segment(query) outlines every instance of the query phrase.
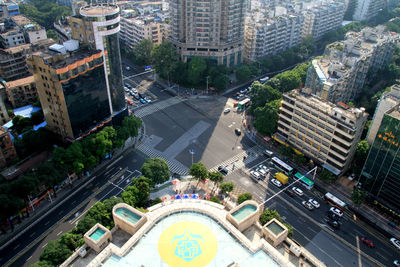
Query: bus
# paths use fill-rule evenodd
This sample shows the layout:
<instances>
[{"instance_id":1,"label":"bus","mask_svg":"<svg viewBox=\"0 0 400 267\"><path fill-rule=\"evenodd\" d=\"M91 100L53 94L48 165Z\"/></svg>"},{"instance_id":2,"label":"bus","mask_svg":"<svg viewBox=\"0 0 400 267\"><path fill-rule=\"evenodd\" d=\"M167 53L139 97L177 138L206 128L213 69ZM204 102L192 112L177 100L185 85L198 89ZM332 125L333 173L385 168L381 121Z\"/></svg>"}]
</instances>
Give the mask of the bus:
<instances>
[{"instance_id":1,"label":"bus","mask_svg":"<svg viewBox=\"0 0 400 267\"><path fill-rule=\"evenodd\" d=\"M301 179L298 181L309 190L311 190L313 188L314 184L315 183L300 173L298 172L294 175L296 179Z\"/></svg>"},{"instance_id":2,"label":"bus","mask_svg":"<svg viewBox=\"0 0 400 267\"><path fill-rule=\"evenodd\" d=\"M273 157L272 160L272 162L275 166L276 167L285 173L285 174L290 175L294 169L287 164L278 158L277 157Z\"/></svg>"},{"instance_id":3,"label":"bus","mask_svg":"<svg viewBox=\"0 0 400 267\"><path fill-rule=\"evenodd\" d=\"M267 76L263 78L262 78L258 81L261 81L259 82L263 84L269 80L269 77Z\"/></svg>"},{"instance_id":4,"label":"bus","mask_svg":"<svg viewBox=\"0 0 400 267\"><path fill-rule=\"evenodd\" d=\"M342 210L346 207L346 203L345 203L329 192L324 195L325 202L326 201L331 205L336 207Z\"/></svg>"},{"instance_id":5,"label":"bus","mask_svg":"<svg viewBox=\"0 0 400 267\"><path fill-rule=\"evenodd\" d=\"M240 109L244 109L244 108L249 106L250 104L250 100L251 99L247 98L243 100L238 103L237 108Z\"/></svg>"}]
</instances>

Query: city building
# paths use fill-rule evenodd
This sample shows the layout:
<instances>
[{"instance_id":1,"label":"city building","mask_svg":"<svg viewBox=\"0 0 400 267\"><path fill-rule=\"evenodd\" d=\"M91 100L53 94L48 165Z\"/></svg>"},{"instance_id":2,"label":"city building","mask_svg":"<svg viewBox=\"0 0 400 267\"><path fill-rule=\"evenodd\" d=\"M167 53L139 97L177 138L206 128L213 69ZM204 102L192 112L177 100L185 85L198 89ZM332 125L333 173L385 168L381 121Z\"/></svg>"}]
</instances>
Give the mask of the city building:
<instances>
[{"instance_id":1,"label":"city building","mask_svg":"<svg viewBox=\"0 0 400 267\"><path fill-rule=\"evenodd\" d=\"M23 30L10 18L8 18L3 20L0 24L0 47L4 49L17 46L26 43L25 36Z\"/></svg>"},{"instance_id":2,"label":"city building","mask_svg":"<svg viewBox=\"0 0 400 267\"><path fill-rule=\"evenodd\" d=\"M69 24L67 19L64 18L57 21L53 24L59 44L61 44L71 39L72 39L72 35L71 28Z\"/></svg>"},{"instance_id":3,"label":"city building","mask_svg":"<svg viewBox=\"0 0 400 267\"><path fill-rule=\"evenodd\" d=\"M379 100L371 123L369 129L366 139L371 146L374 141L376 136L379 129L384 115L390 110L396 106L400 106L400 85L396 84L391 87L390 91L384 92Z\"/></svg>"},{"instance_id":4,"label":"city building","mask_svg":"<svg viewBox=\"0 0 400 267\"><path fill-rule=\"evenodd\" d=\"M7 82L16 80L32 75L29 71L26 62L26 58L28 54L39 51L43 49L47 49L48 45L55 42L51 39L46 39L40 41L33 44L25 44L5 49L0 49L0 77Z\"/></svg>"},{"instance_id":5,"label":"city building","mask_svg":"<svg viewBox=\"0 0 400 267\"><path fill-rule=\"evenodd\" d=\"M5 105L6 96L5 87L3 83L0 83L0 121L1 125L3 125L9 121L11 121L10 120L7 109Z\"/></svg>"},{"instance_id":6,"label":"city building","mask_svg":"<svg viewBox=\"0 0 400 267\"><path fill-rule=\"evenodd\" d=\"M304 16L303 37L304 38L310 35L316 40L318 40L324 36L325 34L342 26L343 18L346 10L346 6L345 2L340 0L333 1L313 2L312 1L312 5L302 11Z\"/></svg>"},{"instance_id":7,"label":"city building","mask_svg":"<svg viewBox=\"0 0 400 267\"><path fill-rule=\"evenodd\" d=\"M6 166L15 159L17 158L17 154L11 139L10 133L5 128L0 126L0 167L2 168Z\"/></svg>"},{"instance_id":8,"label":"city building","mask_svg":"<svg viewBox=\"0 0 400 267\"><path fill-rule=\"evenodd\" d=\"M319 59L313 60L308 70L305 86L311 88L314 94L319 95L321 98L335 103L341 101L346 103L356 98L360 93L367 81L367 73L374 75L378 70L386 65L391 59L399 39L398 34L385 32L385 26L380 26L373 28L368 27L359 32L348 32L344 41L340 41L329 44L326 48L323 56Z\"/></svg>"},{"instance_id":9,"label":"city building","mask_svg":"<svg viewBox=\"0 0 400 267\"><path fill-rule=\"evenodd\" d=\"M120 25L120 8L116 5L109 2L104 4L92 4L80 8L80 15L69 17L69 23L71 27L72 38L83 44L88 45L89 49L103 51L102 55L104 64L103 66L107 85L107 92L109 96L111 114L121 114L123 117L127 112L122 80L122 73L119 37ZM122 110L126 112L121 113Z\"/></svg>"},{"instance_id":10,"label":"city building","mask_svg":"<svg viewBox=\"0 0 400 267\"><path fill-rule=\"evenodd\" d=\"M360 186L365 190L380 203L397 213L400 213L400 203L398 200L400 185L400 128L400 105L398 104L385 112L382 119L378 130L376 134L363 168L359 181Z\"/></svg>"},{"instance_id":11,"label":"city building","mask_svg":"<svg viewBox=\"0 0 400 267\"><path fill-rule=\"evenodd\" d=\"M386 2L385 0L356 0L356 4L355 9L353 16L353 20L363 21L364 20L368 20L378 15L379 12L384 9Z\"/></svg>"},{"instance_id":12,"label":"city building","mask_svg":"<svg viewBox=\"0 0 400 267\"><path fill-rule=\"evenodd\" d=\"M189 0L171 0L169 4L171 30L169 39L177 49L178 53L183 61L187 62L192 57L197 56L211 59L218 64L223 64L228 67L232 67L242 62L242 57L244 38L244 26L245 8L246 2L241 0L225 0L217 1L207 0L203 1Z\"/></svg>"},{"instance_id":13,"label":"city building","mask_svg":"<svg viewBox=\"0 0 400 267\"><path fill-rule=\"evenodd\" d=\"M26 42L27 43L34 43L47 39L47 37L46 30L32 21L26 17L22 15L15 15L11 18L19 28L23 31Z\"/></svg>"},{"instance_id":14,"label":"city building","mask_svg":"<svg viewBox=\"0 0 400 267\"><path fill-rule=\"evenodd\" d=\"M8 82L5 85L7 97L13 108L17 108L23 106L34 103L37 99L38 96L35 83L34 76L28 76L28 77Z\"/></svg>"},{"instance_id":15,"label":"city building","mask_svg":"<svg viewBox=\"0 0 400 267\"><path fill-rule=\"evenodd\" d=\"M267 56L275 55L292 47L301 43L302 39L302 32L304 17L300 14L293 15L284 15L272 18L271 19L267 18L258 19L257 16L252 16L246 21L245 28L244 55L246 59L252 62L263 58Z\"/></svg>"},{"instance_id":16,"label":"city building","mask_svg":"<svg viewBox=\"0 0 400 267\"><path fill-rule=\"evenodd\" d=\"M146 18L134 17L136 18L122 17L120 24L121 25L120 38L122 42L126 47L133 48L136 44L145 39L148 39L152 41L153 45L159 44L163 41L162 23L157 21L152 17Z\"/></svg>"},{"instance_id":17,"label":"city building","mask_svg":"<svg viewBox=\"0 0 400 267\"><path fill-rule=\"evenodd\" d=\"M111 121L112 114L110 109L108 91L104 69L105 64L102 50L89 50L83 48L67 52L65 47L58 44L54 44L46 51L32 53L27 60L28 64L36 82L37 90L47 125L50 130L58 134L65 139L71 141L78 140L106 123Z\"/></svg>"},{"instance_id":18,"label":"city building","mask_svg":"<svg viewBox=\"0 0 400 267\"><path fill-rule=\"evenodd\" d=\"M17 2L3 1L0 4L0 19L7 18L8 18L14 15L20 14L19 9L18 3Z\"/></svg>"},{"instance_id":19,"label":"city building","mask_svg":"<svg viewBox=\"0 0 400 267\"><path fill-rule=\"evenodd\" d=\"M283 95L282 104L280 111L278 125L278 131L275 137L284 142L290 145L336 175L342 174L348 170L352 160L358 143L368 116L364 108L352 108L345 104L340 102L336 105L323 100L316 96L311 94L311 90L307 88L302 91L294 90Z\"/></svg>"}]
</instances>

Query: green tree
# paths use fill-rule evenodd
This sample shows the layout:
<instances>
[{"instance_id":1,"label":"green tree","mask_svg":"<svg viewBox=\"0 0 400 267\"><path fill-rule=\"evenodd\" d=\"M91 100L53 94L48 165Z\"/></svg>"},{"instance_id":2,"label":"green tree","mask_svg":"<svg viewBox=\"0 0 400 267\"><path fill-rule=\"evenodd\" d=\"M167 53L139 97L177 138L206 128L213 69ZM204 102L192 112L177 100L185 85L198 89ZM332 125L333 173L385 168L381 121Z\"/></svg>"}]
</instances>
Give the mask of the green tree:
<instances>
[{"instance_id":1,"label":"green tree","mask_svg":"<svg viewBox=\"0 0 400 267\"><path fill-rule=\"evenodd\" d=\"M134 186L138 189L138 193L136 197L136 205L141 207L145 207L148 201L148 199L150 191L150 186L149 184L151 183L150 179L147 178L143 176L138 177L140 178L133 178L132 181L132 186Z\"/></svg>"},{"instance_id":2,"label":"green tree","mask_svg":"<svg viewBox=\"0 0 400 267\"><path fill-rule=\"evenodd\" d=\"M306 160L304 156L305 155L300 154L296 154L294 157L294 161L297 165L301 165L305 164Z\"/></svg>"},{"instance_id":3,"label":"green tree","mask_svg":"<svg viewBox=\"0 0 400 267\"><path fill-rule=\"evenodd\" d=\"M163 78L168 79L169 82L170 80L170 76L171 72L175 67L175 66L179 61L179 56L177 52L175 47L169 42L163 42L163 43L154 47L152 53L152 61L154 62L153 66L157 73Z\"/></svg>"},{"instance_id":4,"label":"green tree","mask_svg":"<svg viewBox=\"0 0 400 267\"><path fill-rule=\"evenodd\" d=\"M135 54L136 64L144 66L145 65L149 65L151 62L151 55L153 47L153 44L151 40L149 39L143 39L134 46L133 53Z\"/></svg>"},{"instance_id":5,"label":"green tree","mask_svg":"<svg viewBox=\"0 0 400 267\"><path fill-rule=\"evenodd\" d=\"M275 210L273 210L267 209L267 210L263 212L260 216L259 220L261 225L264 225L271 220L275 218L277 220L286 226L287 229L288 227L288 237L292 237L293 233L293 227L285 222L281 217L279 213Z\"/></svg>"},{"instance_id":6,"label":"green tree","mask_svg":"<svg viewBox=\"0 0 400 267\"><path fill-rule=\"evenodd\" d=\"M368 194L366 191L363 191L358 189L354 189L351 196L351 199L354 204L358 206L362 204L365 200Z\"/></svg>"},{"instance_id":7,"label":"green tree","mask_svg":"<svg viewBox=\"0 0 400 267\"><path fill-rule=\"evenodd\" d=\"M207 67L206 61L203 58L199 57L193 57L190 61L188 71L188 80L192 85L197 86L195 85L200 85L201 80L202 82L203 75Z\"/></svg>"},{"instance_id":8,"label":"green tree","mask_svg":"<svg viewBox=\"0 0 400 267\"><path fill-rule=\"evenodd\" d=\"M19 135L20 134L29 130L32 129L33 125L33 124L30 118L23 117L19 115L15 116L12 121L13 125L12 129L16 131Z\"/></svg>"},{"instance_id":9,"label":"green tree","mask_svg":"<svg viewBox=\"0 0 400 267\"><path fill-rule=\"evenodd\" d=\"M234 186L233 182L226 182L221 184L220 183L220 188L222 192L227 193L232 192L234 188Z\"/></svg>"},{"instance_id":10,"label":"green tree","mask_svg":"<svg viewBox=\"0 0 400 267\"><path fill-rule=\"evenodd\" d=\"M211 196L210 199L210 201L220 204L220 202L219 198L215 196Z\"/></svg>"},{"instance_id":11,"label":"green tree","mask_svg":"<svg viewBox=\"0 0 400 267\"><path fill-rule=\"evenodd\" d=\"M122 194L122 198L124 202L131 206L135 207L138 202L139 191L137 187L135 186L128 186Z\"/></svg>"},{"instance_id":12,"label":"green tree","mask_svg":"<svg viewBox=\"0 0 400 267\"><path fill-rule=\"evenodd\" d=\"M252 199L252 195L250 193L246 192L246 193L241 194L238 196L237 203L240 204L247 200L251 200Z\"/></svg>"},{"instance_id":13,"label":"green tree","mask_svg":"<svg viewBox=\"0 0 400 267\"><path fill-rule=\"evenodd\" d=\"M353 172L358 176L361 172L367 158L370 147L370 146L366 140L361 140L357 145L353 163Z\"/></svg>"},{"instance_id":14,"label":"green tree","mask_svg":"<svg viewBox=\"0 0 400 267\"><path fill-rule=\"evenodd\" d=\"M190 167L189 172L189 174L195 178L198 182L203 181L208 178L208 171L204 164L201 162L197 162L199 163L195 163Z\"/></svg>"},{"instance_id":15,"label":"green tree","mask_svg":"<svg viewBox=\"0 0 400 267\"><path fill-rule=\"evenodd\" d=\"M279 91L283 92L287 92L300 87L301 82L301 78L297 71L292 71L288 72L284 72L280 74L275 77L277 79L279 79L280 83Z\"/></svg>"},{"instance_id":16,"label":"green tree","mask_svg":"<svg viewBox=\"0 0 400 267\"><path fill-rule=\"evenodd\" d=\"M3 221L7 220L10 224L13 232L13 230L14 224L10 222L10 217L15 215L19 213L19 212L24 206L24 201L21 199L17 197L13 197L12 198L10 194L4 194L2 189L0 196L0 208L1 212L0 213L0 217Z\"/></svg>"},{"instance_id":17,"label":"green tree","mask_svg":"<svg viewBox=\"0 0 400 267\"><path fill-rule=\"evenodd\" d=\"M79 234L75 234L71 232L67 232L60 236L59 242L61 245L65 245L66 246L72 251L81 246L85 243L84 242L81 235Z\"/></svg>"},{"instance_id":18,"label":"green tree","mask_svg":"<svg viewBox=\"0 0 400 267\"><path fill-rule=\"evenodd\" d=\"M143 164L141 169L142 175L150 179L150 184L153 188L156 184L160 184L165 182L169 180L170 174L169 167L166 161L161 158L148 158Z\"/></svg>"},{"instance_id":19,"label":"green tree","mask_svg":"<svg viewBox=\"0 0 400 267\"><path fill-rule=\"evenodd\" d=\"M54 267L54 265L53 264L46 261L39 261L31 265L29 266L31 267Z\"/></svg>"},{"instance_id":20,"label":"green tree","mask_svg":"<svg viewBox=\"0 0 400 267\"><path fill-rule=\"evenodd\" d=\"M89 216L85 216L85 217L78 221L75 232L78 233L83 236L86 232L90 230L97 222L95 219Z\"/></svg>"},{"instance_id":21,"label":"green tree","mask_svg":"<svg viewBox=\"0 0 400 267\"><path fill-rule=\"evenodd\" d=\"M28 210L30 202L28 196L33 192L35 192L39 184L39 180L31 173L26 173L26 174L13 181L11 184L11 191L13 195L18 197L23 200L26 208L25 210L27 215L29 216L29 210Z\"/></svg>"},{"instance_id":22,"label":"green tree","mask_svg":"<svg viewBox=\"0 0 400 267\"><path fill-rule=\"evenodd\" d=\"M336 176L327 170L325 169L324 169L320 172L319 177L319 179L323 180L328 183L333 183L336 178Z\"/></svg>"},{"instance_id":23,"label":"green tree","mask_svg":"<svg viewBox=\"0 0 400 267\"><path fill-rule=\"evenodd\" d=\"M138 132L139 130L142 126L142 121L139 117L129 116L127 117L125 117L122 123L122 126L129 132L129 136L132 137L134 137L138 136Z\"/></svg>"},{"instance_id":24,"label":"green tree","mask_svg":"<svg viewBox=\"0 0 400 267\"><path fill-rule=\"evenodd\" d=\"M241 66L236 68L236 73L235 71L236 78L237 78L239 82L243 82L248 81L251 77L252 73L249 67L250 66L244 65Z\"/></svg>"},{"instance_id":25,"label":"green tree","mask_svg":"<svg viewBox=\"0 0 400 267\"><path fill-rule=\"evenodd\" d=\"M219 184L224 180L224 176L219 172L217 171L213 171L215 172L210 172L208 173L208 177L211 181L215 183L213 189L214 192L214 187Z\"/></svg>"},{"instance_id":26,"label":"green tree","mask_svg":"<svg viewBox=\"0 0 400 267\"><path fill-rule=\"evenodd\" d=\"M266 103L276 100L281 98L282 94L278 91L273 88L269 85L263 85L257 81L252 84L251 88L251 92L252 92L250 112L253 113L254 110L258 107L264 107Z\"/></svg>"},{"instance_id":27,"label":"green tree","mask_svg":"<svg viewBox=\"0 0 400 267\"><path fill-rule=\"evenodd\" d=\"M58 240L51 240L47 245L42 253L40 257L40 261L45 261L57 266L64 262L72 253L72 252L65 244L61 244Z\"/></svg>"},{"instance_id":28,"label":"green tree","mask_svg":"<svg viewBox=\"0 0 400 267\"><path fill-rule=\"evenodd\" d=\"M279 147L279 151L284 157L288 157L291 158L293 156L294 152L292 148L289 146L283 145Z\"/></svg>"},{"instance_id":29,"label":"green tree","mask_svg":"<svg viewBox=\"0 0 400 267\"><path fill-rule=\"evenodd\" d=\"M255 109L254 114L255 118L254 123L255 128L262 134L265 135L271 135L276 132L277 124L277 122L279 118L279 108L281 104L281 100L275 100L273 101L268 103L263 107L259 107Z\"/></svg>"}]
</instances>

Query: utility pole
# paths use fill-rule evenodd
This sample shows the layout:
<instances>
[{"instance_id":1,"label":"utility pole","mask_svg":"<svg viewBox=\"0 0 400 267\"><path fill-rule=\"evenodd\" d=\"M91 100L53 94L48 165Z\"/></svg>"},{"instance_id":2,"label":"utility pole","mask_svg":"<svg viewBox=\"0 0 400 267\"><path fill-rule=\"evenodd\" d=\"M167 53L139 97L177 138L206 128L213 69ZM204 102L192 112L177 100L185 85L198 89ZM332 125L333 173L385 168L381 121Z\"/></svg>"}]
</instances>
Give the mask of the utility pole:
<instances>
[{"instance_id":1,"label":"utility pole","mask_svg":"<svg viewBox=\"0 0 400 267\"><path fill-rule=\"evenodd\" d=\"M206 79L206 93L208 96L208 82L209 76L207 76Z\"/></svg>"}]
</instances>

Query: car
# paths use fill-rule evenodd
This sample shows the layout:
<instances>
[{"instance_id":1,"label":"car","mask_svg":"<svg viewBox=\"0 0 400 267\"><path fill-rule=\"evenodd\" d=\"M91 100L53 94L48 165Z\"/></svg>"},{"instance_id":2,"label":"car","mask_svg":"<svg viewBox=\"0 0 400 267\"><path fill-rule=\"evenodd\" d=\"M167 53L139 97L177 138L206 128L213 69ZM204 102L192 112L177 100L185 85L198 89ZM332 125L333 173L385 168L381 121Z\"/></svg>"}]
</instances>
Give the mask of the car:
<instances>
[{"instance_id":1,"label":"car","mask_svg":"<svg viewBox=\"0 0 400 267\"><path fill-rule=\"evenodd\" d=\"M241 135L241 130L238 128L235 129L235 134L239 136Z\"/></svg>"},{"instance_id":2,"label":"car","mask_svg":"<svg viewBox=\"0 0 400 267\"><path fill-rule=\"evenodd\" d=\"M374 247L374 242L373 244L372 240L365 238L367 237L362 237L361 240L363 243L372 248Z\"/></svg>"},{"instance_id":3,"label":"car","mask_svg":"<svg viewBox=\"0 0 400 267\"><path fill-rule=\"evenodd\" d=\"M394 260L393 263L395 266L400 266L400 261L398 260Z\"/></svg>"},{"instance_id":4,"label":"car","mask_svg":"<svg viewBox=\"0 0 400 267\"><path fill-rule=\"evenodd\" d=\"M146 96L144 99L149 103L153 102L152 101L150 97Z\"/></svg>"},{"instance_id":5,"label":"car","mask_svg":"<svg viewBox=\"0 0 400 267\"><path fill-rule=\"evenodd\" d=\"M391 240L390 241L396 248L400 250L400 241L397 239L393 237L389 239Z\"/></svg>"},{"instance_id":6,"label":"car","mask_svg":"<svg viewBox=\"0 0 400 267\"><path fill-rule=\"evenodd\" d=\"M128 66L126 66L126 70L129 71L131 68Z\"/></svg>"},{"instance_id":7,"label":"car","mask_svg":"<svg viewBox=\"0 0 400 267\"><path fill-rule=\"evenodd\" d=\"M228 170L224 167L222 166L220 166L219 165L218 170L221 174L226 175L228 174Z\"/></svg>"},{"instance_id":8,"label":"car","mask_svg":"<svg viewBox=\"0 0 400 267\"><path fill-rule=\"evenodd\" d=\"M240 95L240 92L236 92L234 95L235 97Z\"/></svg>"},{"instance_id":9,"label":"car","mask_svg":"<svg viewBox=\"0 0 400 267\"><path fill-rule=\"evenodd\" d=\"M230 112L230 108L228 108L224 110L224 114L226 114Z\"/></svg>"},{"instance_id":10,"label":"car","mask_svg":"<svg viewBox=\"0 0 400 267\"><path fill-rule=\"evenodd\" d=\"M260 168L258 168L255 170L261 174L261 175L265 177L267 174L267 173L264 169L259 167Z\"/></svg>"},{"instance_id":11,"label":"car","mask_svg":"<svg viewBox=\"0 0 400 267\"><path fill-rule=\"evenodd\" d=\"M124 91L127 92L129 92L129 89L126 87L124 87Z\"/></svg>"},{"instance_id":12,"label":"car","mask_svg":"<svg viewBox=\"0 0 400 267\"><path fill-rule=\"evenodd\" d=\"M353 174L351 174L348 178L350 181L354 180L355 176L354 172Z\"/></svg>"},{"instance_id":13,"label":"car","mask_svg":"<svg viewBox=\"0 0 400 267\"><path fill-rule=\"evenodd\" d=\"M294 197L295 195L294 191L292 189L288 188L285 190L283 191L291 197Z\"/></svg>"},{"instance_id":14,"label":"car","mask_svg":"<svg viewBox=\"0 0 400 267\"><path fill-rule=\"evenodd\" d=\"M145 100L142 98L139 99L139 100L142 104L146 104L147 103L146 100Z\"/></svg>"},{"instance_id":15,"label":"car","mask_svg":"<svg viewBox=\"0 0 400 267\"><path fill-rule=\"evenodd\" d=\"M275 154L273 152L269 150L266 150L263 152L265 156L270 157L271 157Z\"/></svg>"},{"instance_id":16,"label":"car","mask_svg":"<svg viewBox=\"0 0 400 267\"><path fill-rule=\"evenodd\" d=\"M328 217L333 220L335 221L339 221L341 217L340 217L335 214L331 212L328 212Z\"/></svg>"},{"instance_id":17,"label":"car","mask_svg":"<svg viewBox=\"0 0 400 267\"><path fill-rule=\"evenodd\" d=\"M297 195L302 196L304 195L303 191L299 188L295 187L292 187L292 189Z\"/></svg>"},{"instance_id":18,"label":"car","mask_svg":"<svg viewBox=\"0 0 400 267\"><path fill-rule=\"evenodd\" d=\"M326 222L335 229L340 229L340 222L335 220L327 220Z\"/></svg>"},{"instance_id":19,"label":"car","mask_svg":"<svg viewBox=\"0 0 400 267\"><path fill-rule=\"evenodd\" d=\"M319 208L320 206L320 204L315 200L311 198L307 201L310 202L315 208Z\"/></svg>"},{"instance_id":20,"label":"car","mask_svg":"<svg viewBox=\"0 0 400 267\"><path fill-rule=\"evenodd\" d=\"M247 89L242 89L244 90L240 90L240 94L245 94L247 91Z\"/></svg>"},{"instance_id":21,"label":"car","mask_svg":"<svg viewBox=\"0 0 400 267\"><path fill-rule=\"evenodd\" d=\"M250 175L254 178L258 180L260 180L262 177L260 173L256 171L250 171Z\"/></svg>"},{"instance_id":22,"label":"car","mask_svg":"<svg viewBox=\"0 0 400 267\"><path fill-rule=\"evenodd\" d=\"M311 211L312 210L314 209L313 205L309 202L307 201L302 201L302 205L307 208L307 209Z\"/></svg>"},{"instance_id":23,"label":"car","mask_svg":"<svg viewBox=\"0 0 400 267\"><path fill-rule=\"evenodd\" d=\"M337 208L333 207L332 207L328 210L330 210L330 212L340 217L344 216L343 215L343 212Z\"/></svg>"},{"instance_id":24,"label":"car","mask_svg":"<svg viewBox=\"0 0 400 267\"><path fill-rule=\"evenodd\" d=\"M282 186L282 183L276 179L274 178L273 178L270 180L272 184L273 184L279 188Z\"/></svg>"}]
</instances>

